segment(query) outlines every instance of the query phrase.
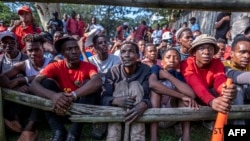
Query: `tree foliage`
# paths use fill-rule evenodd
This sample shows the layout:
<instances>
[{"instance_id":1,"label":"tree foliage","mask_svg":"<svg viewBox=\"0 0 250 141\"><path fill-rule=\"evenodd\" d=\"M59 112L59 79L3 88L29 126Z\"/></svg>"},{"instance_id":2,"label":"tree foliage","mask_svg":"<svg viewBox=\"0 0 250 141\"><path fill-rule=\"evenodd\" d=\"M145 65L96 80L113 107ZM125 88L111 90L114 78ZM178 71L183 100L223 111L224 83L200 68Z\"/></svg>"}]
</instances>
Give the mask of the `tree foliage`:
<instances>
[{"instance_id":1,"label":"tree foliage","mask_svg":"<svg viewBox=\"0 0 250 141\"><path fill-rule=\"evenodd\" d=\"M0 19L4 21L7 25L11 23L10 22L11 20L9 19L14 19L18 18L17 14L12 11L11 8L6 5L2 2L0 2Z\"/></svg>"}]
</instances>

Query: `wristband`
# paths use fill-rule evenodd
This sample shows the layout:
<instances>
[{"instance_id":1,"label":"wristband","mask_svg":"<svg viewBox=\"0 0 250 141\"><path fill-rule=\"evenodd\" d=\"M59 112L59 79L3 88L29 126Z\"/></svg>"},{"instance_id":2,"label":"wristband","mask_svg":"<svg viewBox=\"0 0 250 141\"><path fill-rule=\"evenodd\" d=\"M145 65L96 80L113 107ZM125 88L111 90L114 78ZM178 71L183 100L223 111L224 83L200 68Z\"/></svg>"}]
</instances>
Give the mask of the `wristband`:
<instances>
[{"instance_id":1,"label":"wristband","mask_svg":"<svg viewBox=\"0 0 250 141\"><path fill-rule=\"evenodd\" d=\"M29 84L29 80L27 76L25 76L24 79L26 80L26 84L30 85Z\"/></svg>"},{"instance_id":2,"label":"wristband","mask_svg":"<svg viewBox=\"0 0 250 141\"><path fill-rule=\"evenodd\" d=\"M73 92L72 90L71 94L74 98L75 101L77 99L77 95L74 90Z\"/></svg>"}]
</instances>

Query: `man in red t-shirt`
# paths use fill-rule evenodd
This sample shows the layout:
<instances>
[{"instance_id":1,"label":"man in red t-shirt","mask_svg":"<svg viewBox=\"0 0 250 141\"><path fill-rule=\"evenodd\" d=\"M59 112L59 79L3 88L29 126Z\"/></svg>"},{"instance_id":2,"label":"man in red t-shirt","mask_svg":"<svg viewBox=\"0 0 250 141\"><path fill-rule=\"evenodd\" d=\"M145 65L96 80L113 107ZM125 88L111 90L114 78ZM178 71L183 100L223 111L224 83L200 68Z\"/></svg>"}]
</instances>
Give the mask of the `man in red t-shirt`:
<instances>
[{"instance_id":1,"label":"man in red t-shirt","mask_svg":"<svg viewBox=\"0 0 250 141\"><path fill-rule=\"evenodd\" d=\"M181 71L187 83L191 86L199 100L204 104L209 106L216 111L225 113L229 112L232 102L235 97L236 93L236 89L235 85L227 86L224 84L227 78L224 72L224 67L220 59L214 59L213 56L218 52L219 48L217 47L215 38L206 34L202 34L195 39L192 43L192 47L188 50L192 56L189 57L181 63ZM213 92L210 91L213 90ZM224 96L218 96L223 95Z\"/></svg>"},{"instance_id":2,"label":"man in red t-shirt","mask_svg":"<svg viewBox=\"0 0 250 141\"><path fill-rule=\"evenodd\" d=\"M147 26L145 21L140 22L142 23L137 27L135 34L135 38L136 44L139 40L143 40L145 36L147 33Z\"/></svg>"},{"instance_id":3,"label":"man in red t-shirt","mask_svg":"<svg viewBox=\"0 0 250 141\"><path fill-rule=\"evenodd\" d=\"M48 122L52 129L53 133L53 140L65 140L67 131L63 124L61 115L64 115L72 104L74 102L79 103L90 104L94 104L99 95L98 91L101 89L102 81L98 74L97 67L89 63L80 61L79 57L80 55L80 50L79 46L74 38L70 37L64 37L55 42L55 46L56 50L64 56L64 60L59 62L55 62L50 64L36 76L32 82L31 87L31 91L35 94L47 98L51 100L53 104L53 108L54 112L46 112ZM67 140L79 140L81 133L82 127L82 123L74 123L68 131Z\"/></svg>"},{"instance_id":4,"label":"man in red t-shirt","mask_svg":"<svg viewBox=\"0 0 250 141\"><path fill-rule=\"evenodd\" d=\"M25 45L23 41L22 42L23 37L29 34L41 33L41 32L40 28L36 27L34 22L34 18L32 14L32 10L27 6L22 6L22 7L18 9L18 13L20 20L16 20L13 25L10 29L10 31L14 32L14 33L17 38L19 46L19 50L23 52L25 52Z\"/></svg>"}]
</instances>

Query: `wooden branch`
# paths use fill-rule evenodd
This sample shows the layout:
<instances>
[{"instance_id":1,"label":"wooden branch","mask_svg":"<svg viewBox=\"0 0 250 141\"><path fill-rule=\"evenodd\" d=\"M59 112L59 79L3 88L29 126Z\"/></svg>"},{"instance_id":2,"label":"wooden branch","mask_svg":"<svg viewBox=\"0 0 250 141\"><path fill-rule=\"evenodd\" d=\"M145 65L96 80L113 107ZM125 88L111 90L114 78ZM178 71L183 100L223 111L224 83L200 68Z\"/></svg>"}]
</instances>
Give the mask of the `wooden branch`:
<instances>
[{"instance_id":1,"label":"wooden branch","mask_svg":"<svg viewBox=\"0 0 250 141\"><path fill-rule=\"evenodd\" d=\"M217 112L213 111L210 107L203 106L198 110L187 108L152 108L147 110L144 114L138 121L141 122L148 122L169 121L190 121L207 120L211 120L215 119ZM83 104L73 104L72 107L68 113L71 115L69 119L74 122L89 122L93 123L98 122L123 122L125 113L126 113L125 109L116 107L106 106L99 106ZM51 101L44 98L15 91L7 89L2 89L3 97L4 99L21 104L41 109L48 111L52 111L52 105ZM229 119L250 119L250 105L238 105L236 106L232 106L231 110L229 114Z\"/></svg>"},{"instance_id":2,"label":"wooden branch","mask_svg":"<svg viewBox=\"0 0 250 141\"><path fill-rule=\"evenodd\" d=\"M250 4L250 0L29 0L29 2L33 2L52 3L64 3L81 4L102 5L126 6L137 7L141 7L150 8L148 7L155 8L159 8L178 9L182 9L201 10L222 11L249 11ZM0 1L9 2L14 2L11 0L2 0ZM20 0L18 1L23 1L27 2L27 0Z\"/></svg>"},{"instance_id":3,"label":"wooden branch","mask_svg":"<svg viewBox=\"0 0 250 141\"><path fill-rule=\"evenodd\" d=\"M5 133L4 119L3 114L3 108L2 104L3 106L2 97L2 89L0 86L0 106L1 104L0 111L0 141L5 141L6 140Z\"/></svg>"}]
</instances>

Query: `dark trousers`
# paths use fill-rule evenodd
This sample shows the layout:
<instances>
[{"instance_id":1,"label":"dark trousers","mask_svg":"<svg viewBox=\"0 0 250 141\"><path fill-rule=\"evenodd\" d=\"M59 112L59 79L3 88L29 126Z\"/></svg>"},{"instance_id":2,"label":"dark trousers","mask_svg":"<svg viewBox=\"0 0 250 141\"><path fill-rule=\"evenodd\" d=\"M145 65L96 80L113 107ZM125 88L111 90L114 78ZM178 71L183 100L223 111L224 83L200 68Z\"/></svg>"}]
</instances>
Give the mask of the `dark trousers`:
<instances>
[{"instance_id":1,"label":"dark trousers","mask_svg":"<svg viewBox=\"0 0 250 141\"><path fill-rule=\"evenodd\" d=\"M63 123L63 117L58 115L53 112L46 112L46 117L51 128L53 132L58 131L56 130L66 131L65 127ZM97 92L96 93L81 97L76 101L73 103L88 104L94 105L96 102L100 94L101 93ZM46 88L56 92L62 92L62 91L54 80L50 79L44 79L41 84ZM72 123L72 125L69 130L69 132L75 136L80 136L82 130L83 124L81 123Z\"/></svg>"}]
</instances>

